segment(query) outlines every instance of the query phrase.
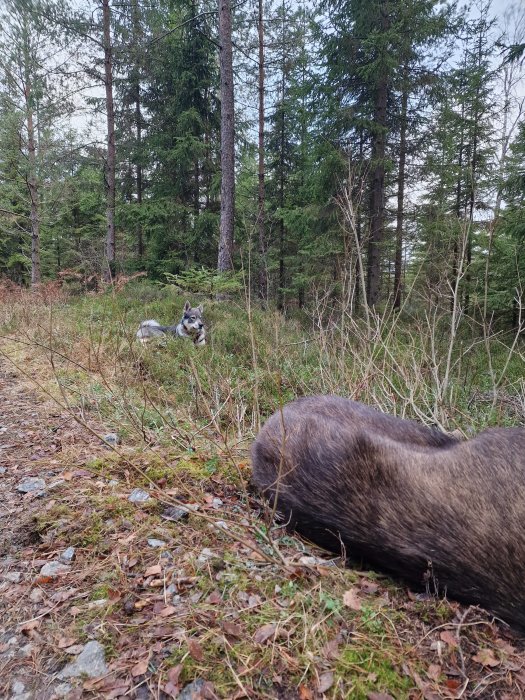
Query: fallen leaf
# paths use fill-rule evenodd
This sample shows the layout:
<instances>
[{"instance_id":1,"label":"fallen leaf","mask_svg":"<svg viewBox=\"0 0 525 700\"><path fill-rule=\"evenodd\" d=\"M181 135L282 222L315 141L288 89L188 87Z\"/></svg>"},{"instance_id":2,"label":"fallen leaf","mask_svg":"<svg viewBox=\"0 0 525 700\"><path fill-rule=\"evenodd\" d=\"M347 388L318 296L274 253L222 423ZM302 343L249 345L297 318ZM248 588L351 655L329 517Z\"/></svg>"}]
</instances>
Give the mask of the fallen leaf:
<instances>
[{"instance_id":1,"label":"fallen leaf","mask_svg":"<svg viewBox=\"0 0 525 700\"><path fill-rule=\"evenodd\" d=\"M204 662L204 654L201 646L195 639L190 639L187 641L190 655L193 659L199 662Z\"/></svg>"},{"instance_id":2,"label":"fallen leaf","mask_svg":"<svg viewBox=\"0 0 525 700\"><path fill-rule=\"evenodd\" d=\"M263 644L271 638L275 636L276 628L276 624L266 624L259 628L253 635L253 639L256 643Z\"/></svg>"},{"instance_id":3,"label":"fallen leaf","mask_svg":"<svg viewBox=\"0 0 525 700\"><path fill-rule=\"evenodd\" d=\"M437 664L431 664L428 668L426 672L427 675L431 680L438 681L439 677L441 676L442 670L441 666Z\"/></svg>"},{"instance_id":4,"label":"fallen leaf","mask_svg":"<svg viewBox=\"0 0 525 700\"><path fill-rule=\"evenodd\" d=\"M230 636L240 638L243 636L243 632L242 628L238 625L229 621L225 621L222 623L222 627L225 633Z\"/></svg>"},{"instance_id":5,"label":"fallen leaf","mask_svg":"<svg viewBox=\"0 0 525 700\"><path fill-rule=\"evenodd\" d=\"M459 641L456 635L449 631L446 630L440 633L440 639L451 647L455 648L459 646Z\"/></svg>"},{"instance_id":6,"label":"fallen leaf","mask_svg":"<svg viewBox=\"0 0 525 700\"><path fill-rule=\"evenodd\" d=\"M112 589L108 589L108 598L110 602L115 603L121 600L122 595L120 591Z\"/></svg>"},{"instance_id":7,"label":"fallen leaf","mask_svg":"<svg viewBox=\"0 0 525 700\"><path fill-rule=\"evenodd\" d=\"M485 666L491 667L495 667L501 664L501 660L497 659L494 655L494 651L491 649L480 649L477 654L473 656L473 660Z\"/></svg>"},{"instance_id":8,"label":"fallen leaf","mask_svg":"<svg viewBox=\"0 0 525 700\"><path fill-rule=\"evenodd\" d=\"M168 605L159 613L160 617L164 618L173 615L176 611L177 613L177 608L171 605Z\"/></svg>"},{"instance_id":9,"label":"fallen leaf","mask_svg":"<svg viewBox=\"0 0 525 700\"><path fill-rule=\"evenodd\" d=\"M347 590L343 595L343 602L345 606L355 611L361 610L361 601L355 588Z\"/></svg>"},{"instance_id":10,"label":"fallen leaf","mask_svg":"<svg viewBox=\"0 0 525 700\"><path fill-rule=\"evenodd\" d=\"M177 664L177 665L169 669L168 674L168 681L176 685L178 684L181 673L183 669L183 664Z\"/></svg>"},{"instance_id":11,"label":"fallen leaf","mask_svg":"<svg viewBox=\"0 0 525 700\"><path fill-rule=\"evenodd\" d=\"M63 637L58 640L57 645L59 649L64 649L73 645L77 642L77 639L73 637Z\"/></svg>"},{"instance_id":12,"label":"fallen leaf","mask_svg":"<svg viewBox=\"0 0 525 700\"><path fill-rule=\"evenodd\" d=\"M162 573L162 569L160 565L158 564L157 564L150 567L145 571L144 576L147 577L159 575Z\"/></svg>"},{"instance_id":13,"label":"fallen leaf","mask_svg":"<svg viewBox=\"0 0 525 700\"><path fill-rule=\"evenodd\" d=\"M44 585L50 583L54 581L54 578L49 576L44 576L44 575L36 578L34 582L34 585Z\"/></svg>"},{"instance_id":14,"label":"fallen leaf","mask_svg":"<svg viewBox=\"0 0 525 700\"><path fill-rule=\"evenodd\" d=\"M299 692L299 696L300 700L313 700L314 696L313 697L313 693L307 686L303 685L300 685L298 690Z\"/></svg>"},{"instance_id":15,"label":"fallen leaf","mask_svg":"<svg viewBox=\"0 0 525 700\"><path fill-rule=\"evenodd\" d=\"M209 604L213 604L214 605L218 604L222 602L222 597L219 591L215 590L206 598L206 602Z\"/></svg>"},{"instance_id":16,"label":"fallen leaf","mask_svg":"<svg viewBox=\"0 0 525 700\"><path fill-rule=\"evenodd\" d=\"M334 677L332 672L325 672L319 676L318 687L317 689L319 693L323 693L330 689L334 682Z\"/></svg>"},{"instance_id":17,"label":"fallen leaf","mask_svg":"<svg viewBox=\"0 0 525 700\"><path fill-rule=\"evenodd\" d=\"M140 660L132 667L131 671L131 675L134 677L145 675L148 669L150 657L149 653L147 656Z\"/></svg>"}]
</instances>

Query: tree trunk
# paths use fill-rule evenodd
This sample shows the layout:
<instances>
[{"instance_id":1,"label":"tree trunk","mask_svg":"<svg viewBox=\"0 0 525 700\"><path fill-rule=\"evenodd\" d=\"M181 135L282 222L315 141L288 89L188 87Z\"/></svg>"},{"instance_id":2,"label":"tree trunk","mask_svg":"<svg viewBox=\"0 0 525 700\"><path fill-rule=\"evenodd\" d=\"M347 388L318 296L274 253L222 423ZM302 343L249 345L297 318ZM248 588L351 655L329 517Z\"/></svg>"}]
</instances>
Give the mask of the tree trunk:
<instances>
[{"instance_id":1,"label":"tree trunk","mask_svg":"<svg viewBox=\"0 0 525 700\"><path fill-rule=\"evenodd\" d=\"M219 32L220 54L220 87L221 109L221 201L220 232L218 258L218 272L233 270L234 197L235 193L235 172L234 121L234 98L232 52L232 24L230 0L219 0Z\"/></svg>"},{"instance_id":2,"label":"tree trunk","mask_svg":"<svg viewBox=\"0 0 525 700\"><path fill-rule=\"evenodd\" d=\"M370 229L368 245L367 278L367 302L370 307L375 306L379 300L381 277L381 246L384 234L385 210L385 162L387 107L389 83L389 79L385 70L380 79L375 92L374 107L374 126L375 132L373 137L372 148L371 192L370 205ZM387 31L389 27L389 21L386 7L382 4L381 11L381 31Z\"/></svg>"},{"instance_id":3,"label":"tree trunk","mask_svg":"<svg viewBox=\"0 0 525 700\"><path fill-rule=\"evenodd\" d=\"M106 260L106 266L104 272L105 281L110 282L114 278L115 272L116 249L115 234L115 207L116 197L115 174L116 157L115 138L115 123L113 93L112 52L110 26L110 13L109 0L102 0L103 31L105 82L105 86L107 121L107 154L105 178L106 182L107 207L106 209L107 231L105 256Z\"/></svg>"},{"instance_id":4,"label":"tree trunk","mask_svg":"<svg viewBox=\"0 0 525 700\"><path fill-rule=\"evenodd\" d=\"M136 52L134 69L135 73L133 78L134 84L135 116L136 142L136 184L137 206L142 207L143 191L142 166L142 125L141 102L140 79L140 58ZM138 4L137 0L133 0L132 11L133 33L133 39L135 47L141 46L141 35L140 18ZM142 224L139 216L137 223L137 254L139 259L142 259L144 255L144 245Z\"/></svg>"},{"instance_id":5,"label":"tree trunk","mask_svg":"<svg viewBox=\"0 0 525 700\"><path fill-rule=\"evenodd\" d=\"M259 296L263 303L267 303L268 289L268 282L266 254L265 219L265 172L264 149L264 129L265 125L264 102L264 83L265 79L264 60L263 0L258 0L258 32L259 54L258 87L259 102L258 119L259 128L258 141L258 229L259 251Z\"/></svg>"},{"instance_id":6,"label":"tree trunk","mask_svg":"<svg viewBox=\"0 0 525 700\"><path fill-rule=\"evenodd\" d=\"M26 113L27 131L28 169L26 182L30 199L31 245L31 286L37 286L41 281L40 250L40 227L39 204L39 195L37 179L37 163L33 103L34 98L31 75L29 36L27 25L24 20L23 30L24 34L24 89Z\"/></svg>"},{"instance_id":7,"label":"tree trunk","mask_svg":"<svg viewBox=\"0 0 525 700\"><path fill-rule=\"evenodd\" d=\"M405 172L407 144L406 140L407 124L408 94L408 63L405 63L403 74L403 88L401 102L400 145L398 172L397 212L396 229L395 267L394 274L394 294L393 307L398 310L401 306L402 288L402 257L404 213Z\"/></svg>"}]
</instances>

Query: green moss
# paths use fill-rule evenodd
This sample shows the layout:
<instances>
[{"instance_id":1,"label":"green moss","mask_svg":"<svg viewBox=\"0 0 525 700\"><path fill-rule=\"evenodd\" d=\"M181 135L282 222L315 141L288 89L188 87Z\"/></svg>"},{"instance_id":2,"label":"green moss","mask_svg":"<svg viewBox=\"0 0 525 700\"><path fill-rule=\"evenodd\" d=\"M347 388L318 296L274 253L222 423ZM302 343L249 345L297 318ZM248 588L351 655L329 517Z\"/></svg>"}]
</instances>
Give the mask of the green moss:
<instances>
[{"instance_id":1,"label":"green moss","mask_svg":"<svg viewBox=\"0 0 525 700\"><path fill-rule=\"evenodd\" d=\"M356 644L355 646L348 646L342 652L336 668L336 674L342 678L346 687L350 689L348 697L357 700L366 700L368 693L375 691L388 693L398 700L406 699L412 686L412 681L401 673L400 669L394 661L395 655L387 646L376 647Z\"/></svg>"}]
</instances>

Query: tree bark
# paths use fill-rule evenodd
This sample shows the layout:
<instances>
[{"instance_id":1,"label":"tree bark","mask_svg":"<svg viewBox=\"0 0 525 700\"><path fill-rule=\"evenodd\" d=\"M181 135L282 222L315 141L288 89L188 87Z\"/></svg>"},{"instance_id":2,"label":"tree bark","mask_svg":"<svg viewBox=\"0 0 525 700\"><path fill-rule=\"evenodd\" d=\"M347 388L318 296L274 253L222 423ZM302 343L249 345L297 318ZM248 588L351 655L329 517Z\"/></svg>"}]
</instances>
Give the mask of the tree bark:
<instances>
[{"instance_id":1,"label":"tree bark","mask_svg":"<svg viewBox=\"0 0 525 700\"><path fill-rule=\"evenodd\" d=\"M378 83L375 93L374 106L374 123L375 131L372 143L372 160L371 183L370 212L370 231L368 244L367 279L367 302L370 307L375 306L379 300L381 277L381 246L384 234L385 208L385 161L386 139L387 108L389 84L389 78L386 71L383 71ZM381 7L381 30L386 32L390 26L385 3Z\"/></svg>"},{"instance_id":2,"label":"tree bark","mask_svg":"<svg viewBox=\"0 0 525 700\"><path fill-rule=\"evenodd\" d=\"M107 227L106 248L105 252L106 264L104 272L104 281L111 282L115 274L116 249L115 232L115 209L116 197L115 174L116 158L115 135L115 122L113 92L113 74L109 0L102 0L104 60L106 106L107 118L107 155L105 176L107 201L106 212Z\"/></svg>"},{"instance_id":3,"label":"tree bark","mask_svg":"<svg viewBox=\"0 0 525 700\"><path fill-rule=\"evenodd\" d=\"M264 98L265 73L264 66L264 37L263 14L263 0L258 0L258 38L259 48L258 85L259 102L258 107L258 123L259 127L258 142L258 220L259 264L259 296L263 303L267 303L268 289L268 281L266 254L265 215L265 172L264 149L264 129L265 125Z\"/></svg>"},{"instance_id":4,"label":"tree bark","mask_svg":"<svg viewBox=\"0 0 525 700\"><path fill-rule=\"evenodd\" d=\"M235 164L234 129L234 98L232 52L232 29L231 6L230 0L219 0L220 86L221 110L221 206L219 248L218 255L218 272L233 270L233 238L234 226Z\"/></svg>"},{"instance_id":5,"label":"tree bark","mask_svg":"<svg viewBox=\"0 0 525 700\"><path fill-rule=\"evenodd\" d=\"M402 290L402 257L404 213L405 173L407 142L406 138L407 126L408 96L408 65L406 62L403 71L403 84L401 102L400 143L399 161L398 168L398 182L397 205L395 262L394 279L394 294L393 307L398 310L401 306Z\"/></svg>"},{"instance_id":6,"label":"tree bark","mask_svg":"<svg viewBox=\"0 0 525 700\"><path fill-rule=\"evenodd\" d=\"M142 157L142 116L141 112L140 69L140 58L136 52L134 62L135 60L133 83L135 110L136 148L136 185L137 205L141 208L143 196ZM133 0L132 9L133 37L135 47L139 46L141 42L141 33L139 9L137 0ZM144 255L144 245L142 224L139 216L137 223L137 254L140 260Z\"/></svg>"},{"instance_id":7,"label":"tree bark","mask_svg":"<svg viewBox=\"0 0 525 700\"><path fill-rule=\"evenodd\" d=\"M28 171L26 180L30 201L31 245L31 285L36 287L41 281L40 248L40 227L39 204L39 195L37 177L37 162L33 102L33 90L31 74L29 36L29 31L25 20L23 26L24 36L23 43L24 63L24 92L26 113L27 133L28 165Z\"/></svg>"}]
</instances>

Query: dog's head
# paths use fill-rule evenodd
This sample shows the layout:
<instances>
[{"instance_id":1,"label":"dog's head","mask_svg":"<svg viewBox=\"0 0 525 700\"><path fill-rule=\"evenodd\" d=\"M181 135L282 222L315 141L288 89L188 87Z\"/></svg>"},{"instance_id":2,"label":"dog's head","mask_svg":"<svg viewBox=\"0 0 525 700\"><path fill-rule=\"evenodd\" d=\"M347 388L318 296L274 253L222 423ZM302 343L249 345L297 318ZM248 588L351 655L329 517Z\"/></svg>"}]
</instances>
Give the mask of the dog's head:
<instances>
[{"instance_id":1,"label":"dog's head","mask_svg":"<svg viewBox=\"0 0 525 700\"><path fill-rule=\"evenodd\" d=\"M197 307L191 307L189 302L187 300L184 307L184 311L181 323L185 331L190 335L195 335L202 331L204 325L202 317L203 309L202 304Z\"/></svg>"}]
</instances>

